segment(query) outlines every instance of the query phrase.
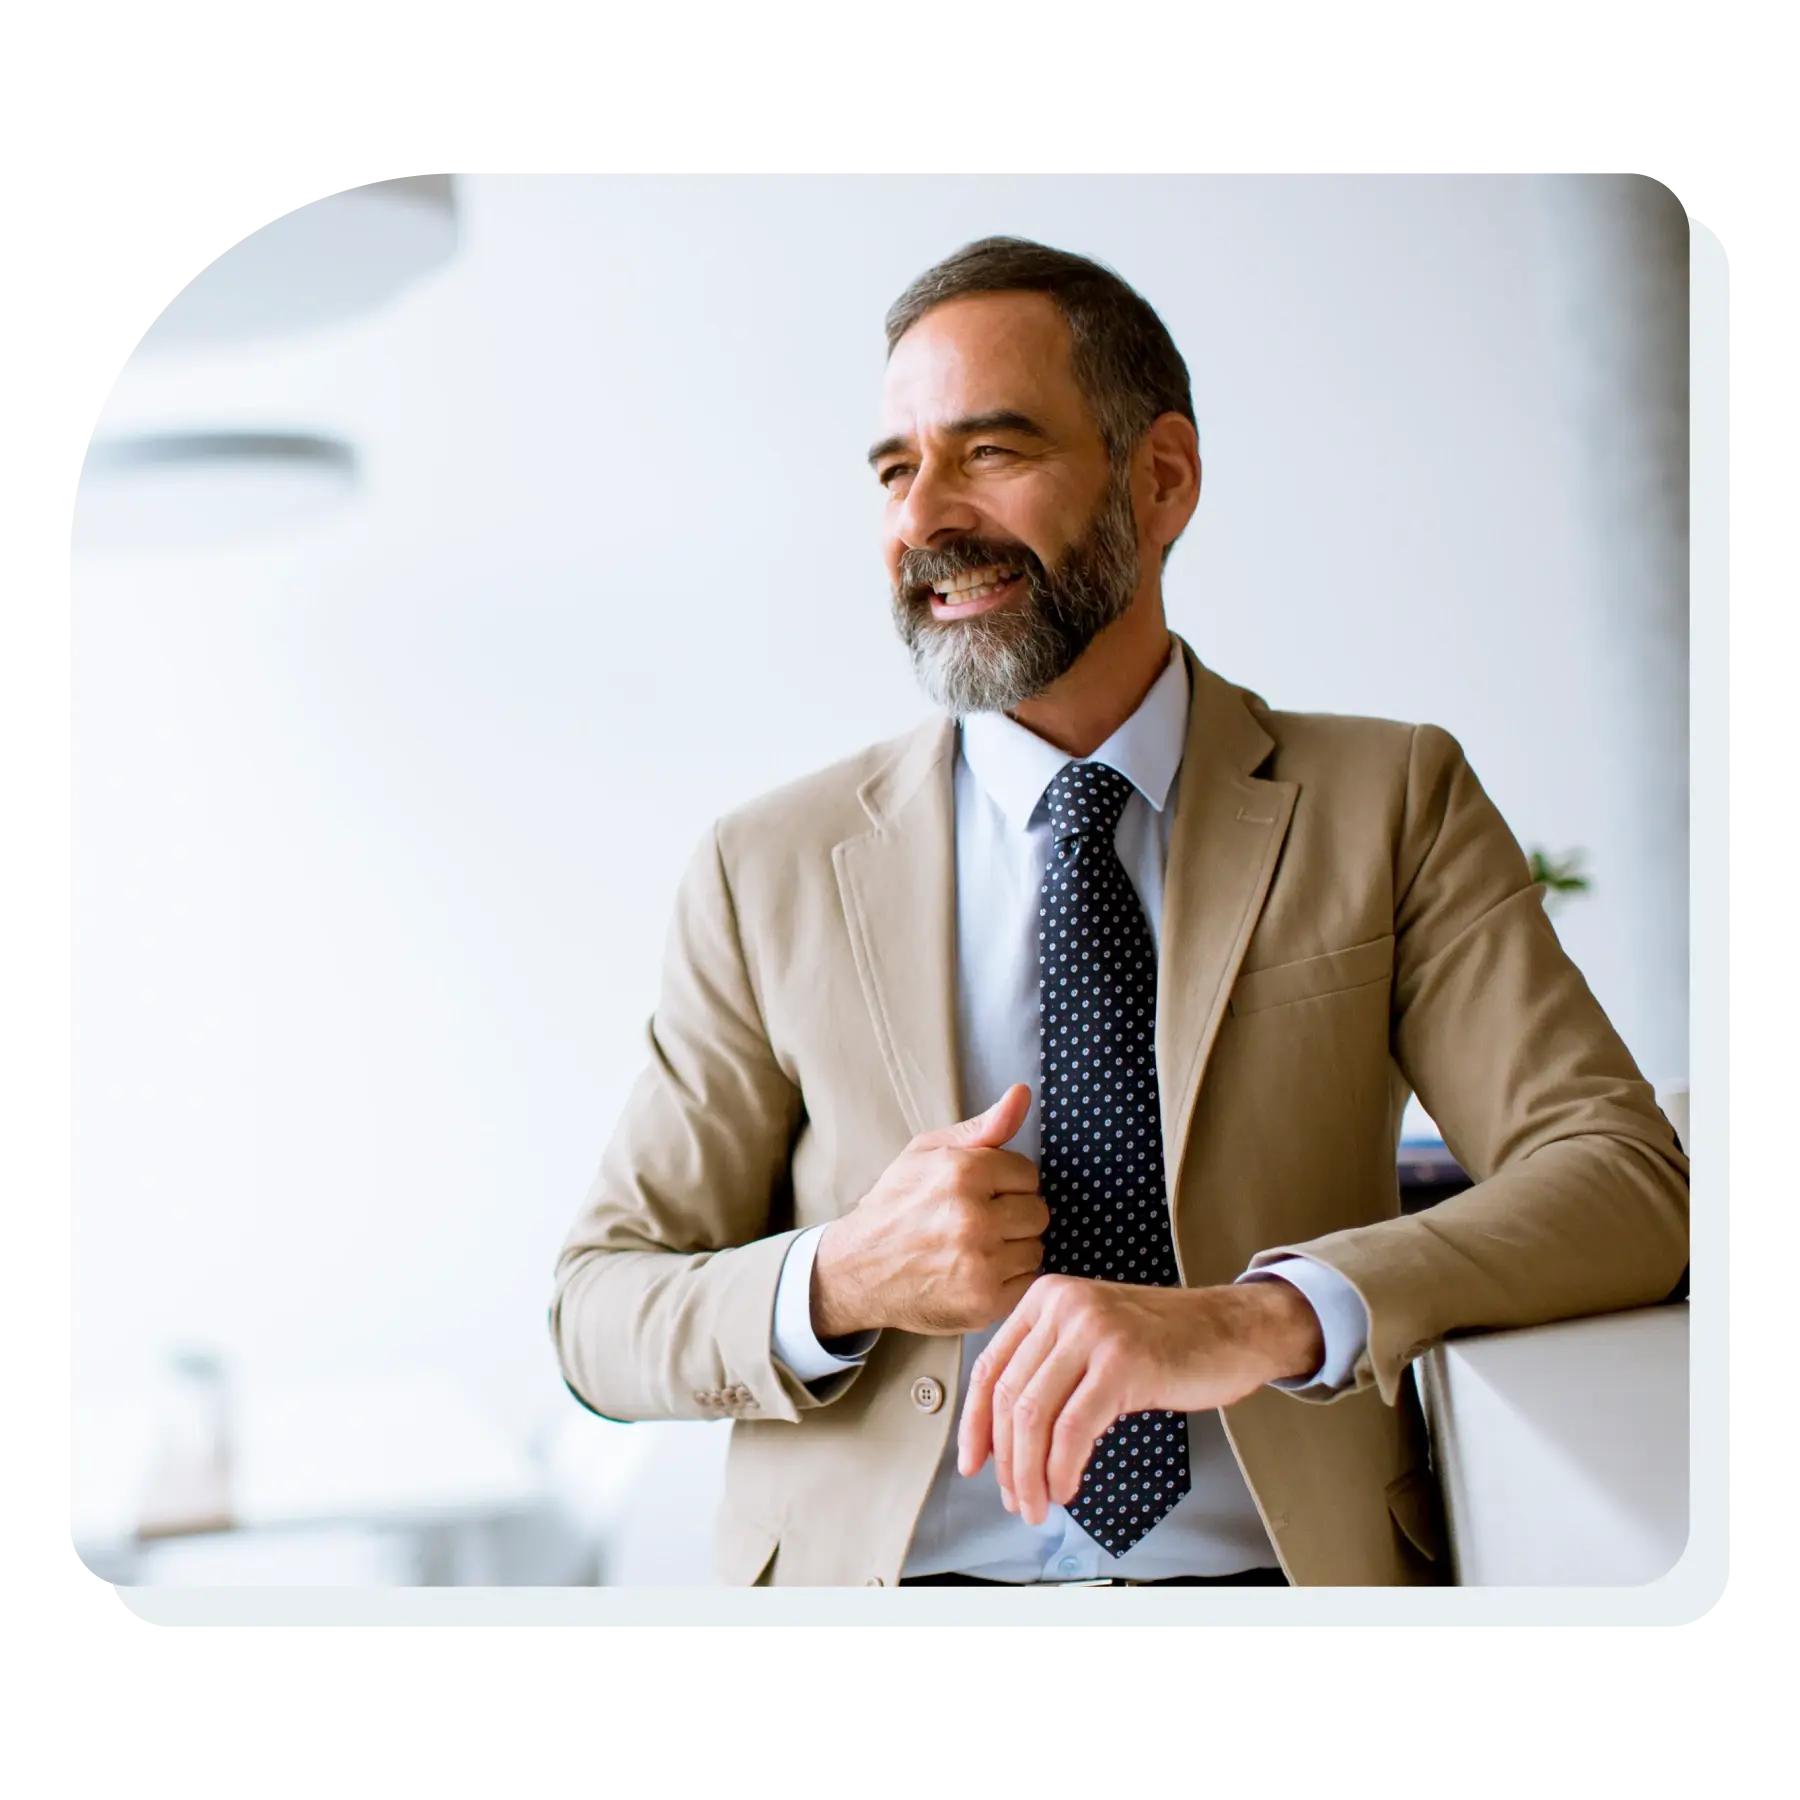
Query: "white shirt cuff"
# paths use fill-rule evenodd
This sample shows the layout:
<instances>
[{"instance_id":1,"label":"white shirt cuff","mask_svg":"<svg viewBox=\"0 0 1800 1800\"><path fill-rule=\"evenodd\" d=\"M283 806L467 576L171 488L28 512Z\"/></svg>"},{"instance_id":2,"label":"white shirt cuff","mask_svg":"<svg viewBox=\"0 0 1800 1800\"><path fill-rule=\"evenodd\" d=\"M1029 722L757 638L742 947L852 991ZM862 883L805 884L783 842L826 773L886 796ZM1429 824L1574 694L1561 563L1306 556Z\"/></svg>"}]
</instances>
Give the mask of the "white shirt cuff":
<instances>
[{"instance_id":1,"label":"white shirt cuff","mask_svg":"<svg viewBox=\"0 0 1800 1800\"><path fill-rule=\"evenodd\" d=\"M775 1357L801 1382L812 1382L859 1366L874 1345L880 1333L871 1331L833 1340L840 1355L823 1346L813 1330L810 1301L812 1269L823 1225L801 1232L788 1247L779 1277L772 1324L772 1350Z\"/></svg>"},{"instance_id":2,"label":"white shirt cuff","mask_svg":"<svg viewBox=\"0 0 1800 1800\"><path fill-rule=\"evenodd\" d=\"M1324 1342L1324 1355L1320 1367L1310 1376L1277 1380L1268 1385L1286 1391L1299 1391L1318 1387L1334 1390L1352 1385L1354 1369L1367 1344L1369 1323L1366 1307L1353 1286L1335 1270L1310 1258L1288 1256L1240 1276L1237 1280L1282 1279L1300 1291L1318 1317Z\"/></svg>"}]
</instances>

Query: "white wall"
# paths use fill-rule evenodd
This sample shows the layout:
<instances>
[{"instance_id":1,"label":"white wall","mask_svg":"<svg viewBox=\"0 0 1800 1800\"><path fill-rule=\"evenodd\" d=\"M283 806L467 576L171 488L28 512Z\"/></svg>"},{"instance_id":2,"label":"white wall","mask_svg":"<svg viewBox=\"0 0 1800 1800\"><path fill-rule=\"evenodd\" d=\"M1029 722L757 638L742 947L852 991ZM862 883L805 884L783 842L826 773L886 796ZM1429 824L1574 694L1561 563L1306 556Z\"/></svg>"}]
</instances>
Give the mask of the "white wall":
<instances>
[{"instance_id":1,"label":"white wall","mask_svg":"<svg viewBox=\"0 0 1800 1800\"><path fill-rule=\"evenodd\" d=\"M76 584L76 1357L78 1378L134 1366L170 1338L211 1340L259 1371L328 1374L430 1366L523 1432L567 1406L543 1325L552 1261L634 1074L677 871L718 811L922 716L876 558L877 492L861 461L875 424L885 306L915 272L967 238L1003 229L1108 259L1158 306L1190 362L1206 464L1202 509L1168 568L1169 616L1210 664L1280 705L1433 720L1454 731L1521 840L1590 850L1598 890L1558 918L1565 941L1654 1080L1683 1077L1686 1051L1648 1028L1681 972L1632 965L1627 914L1675 905L1666 870L1636 866L1594 780L1620 704L1583 622L1589 547L1570 490L1536 190L1529 179L467 179L464 245L450 266L364 320L272 344L137 361L120 382L105 424L317 428L351 437L365 460L357 501L308 532L239 548L80 556Z\"/></svg>"}]
</instances>

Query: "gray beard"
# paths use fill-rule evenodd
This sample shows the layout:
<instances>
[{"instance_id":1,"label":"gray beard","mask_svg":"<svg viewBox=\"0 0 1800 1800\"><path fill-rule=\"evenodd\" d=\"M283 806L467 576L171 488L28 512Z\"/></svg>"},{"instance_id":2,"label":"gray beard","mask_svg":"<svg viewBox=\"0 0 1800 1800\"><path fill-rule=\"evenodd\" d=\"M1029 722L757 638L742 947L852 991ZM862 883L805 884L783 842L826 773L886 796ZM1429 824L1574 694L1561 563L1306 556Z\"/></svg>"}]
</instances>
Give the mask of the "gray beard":
<instances>
[{"instance_id":1,"label":"gray beard","mask_svg":"<svg viewBox=\"0 0 1800 1800\"><path fill-rule=\"evenodd\" d=\"M960 717L983 711L1009 712L1039 694L1073 666L1096 635L1128 610L1138 585L1139 563L1128 479L1116 473L1089 528L1049 570L1033 557L1025 569L1023 593L999 609L962 621L939 621L930 616L930 595L913 602L902 586L893 592L894 620L922 690L935 705Z\"/></svg>"}]
</instances>

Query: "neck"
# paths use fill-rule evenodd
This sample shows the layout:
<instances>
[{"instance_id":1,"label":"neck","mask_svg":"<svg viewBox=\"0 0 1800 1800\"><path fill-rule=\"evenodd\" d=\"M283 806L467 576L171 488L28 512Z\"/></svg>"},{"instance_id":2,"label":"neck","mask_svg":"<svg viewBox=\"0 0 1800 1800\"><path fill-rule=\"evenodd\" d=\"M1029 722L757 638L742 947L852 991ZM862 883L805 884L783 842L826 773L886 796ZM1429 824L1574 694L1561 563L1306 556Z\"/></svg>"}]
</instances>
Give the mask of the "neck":
<instances>
[{"instance_id":1,"label":"neck","mask_svg":"<svg viewBox=\"0 0 1800 1800\"><path fill-rule=\"evenodd\" d=\"M1127 612L1096 635L1076 663L1057 681L1007 715L1071 757L1085 758L1102 744L1137 710L1167 664L1172 642L1163 615L1159 593L1139 595Z\"/></svg>"}]
</instances>

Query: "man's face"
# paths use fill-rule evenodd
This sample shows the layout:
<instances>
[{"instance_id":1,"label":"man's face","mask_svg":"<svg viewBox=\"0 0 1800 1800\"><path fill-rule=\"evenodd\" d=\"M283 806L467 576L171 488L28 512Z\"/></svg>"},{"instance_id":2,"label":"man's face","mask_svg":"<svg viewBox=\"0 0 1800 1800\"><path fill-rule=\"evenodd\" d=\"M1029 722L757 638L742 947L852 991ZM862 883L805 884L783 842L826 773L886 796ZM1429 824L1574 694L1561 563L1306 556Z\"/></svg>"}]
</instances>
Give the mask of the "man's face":
<instances>
[{"instance_id":1,"label":"man's face","mask_svg":"<svg viewBox=\"0 0 1800 1800\"><path fill-rule=\"evenodd\" d=\"M1101 629L1125 613L1137 591L1140 566L1128 471L1112 472L1097 426L1070 370L1068 327L1050 300L1037 294L1003 294L954 299L925 314L893 348L884 384L881 437L869 459L885 491L884 556L892 586L895 624L932 701L953 713L1014 709L1066 673Z\"/></svg>"}]
</instances>

